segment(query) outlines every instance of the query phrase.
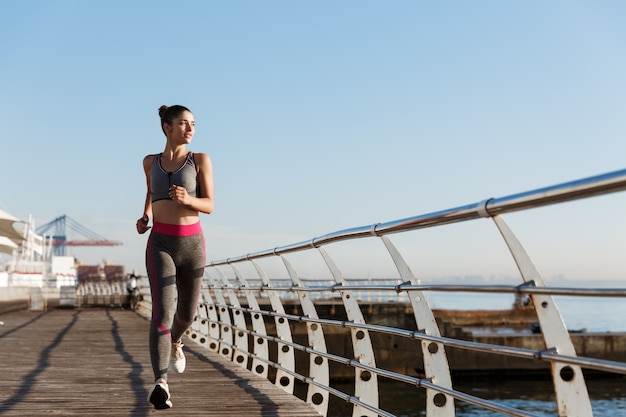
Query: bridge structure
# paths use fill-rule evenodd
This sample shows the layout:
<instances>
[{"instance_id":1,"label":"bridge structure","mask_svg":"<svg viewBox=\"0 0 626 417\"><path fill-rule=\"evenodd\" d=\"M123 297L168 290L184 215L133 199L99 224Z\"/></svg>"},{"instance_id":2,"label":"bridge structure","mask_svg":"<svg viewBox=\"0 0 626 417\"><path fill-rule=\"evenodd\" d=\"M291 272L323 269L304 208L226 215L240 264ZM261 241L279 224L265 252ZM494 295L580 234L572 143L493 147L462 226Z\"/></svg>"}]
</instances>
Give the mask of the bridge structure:
<instances>
[{"instance_id":1,"label":"bridge structure","mask_svg":"<svg viewBox=\"0 0 626 417\"><path fill-rule=\"evenodd\" d=\"M395 412L382 387L389 382L407 387L414 393L409 398L409 414L436 417L498 415L524 417L603 417L616 414L598 414L592 394L597 378L609 378L622 388L626 379L626 332L588 334L570 331L564 323L557 297L590 297L605 300L626 297L626 288L549 286L519 240L503 218L505 214L626 191L626 169L423 215L337 231L300 242L207 263L198 314L186 336L186 345L203 352L206 359L193 366L206 367L207 376L216 366L236 379L235 386L267 383L298 401L286 407L295 410L296 404L306 404L320 416L391 417L408 414ZM514 285L470 284L422 284L411 270L411 261L392 240L392 236L481 219L487 220L496 227L518 270L520 282ZM533 333L508 334L503 337L474 337L456 328L451 331L428 301L430 292L461 293L468 296L507 294L523 301L506 313L499 310L501 322L530 316L536 323ZM511 367L531 375L546 374L550 387L541 398L551 399L545 409L526 407L527 395L508 401L458 383L457 376L471 363L475 369L502 371ZM357 240L378 240L396 269L398 277L390 280L348 279L332 255L331 246L345 243L358 250ZM211 380L207 377L204 391L193 388L194 407L179 409L176 415L253 415L234 397L222 392L220 406L228 409L211 408ZM131 309L141 317L149 318L152 308L148 279L141 276L130 298ZM303 278L305 271L297 266L304 255L317 256L329 274L322 279ZM134 342L133 331L116 339L116 351ZM303 410L296 414L274 410L274 415L310 415ZM92 365L94 375L99 375L102 366ZM347 406L338 411L337 402ZM112 334L107 327L102 334ZM501 377L497 384L507 384ZM363 255L364 264L371 260Z\"/></svg>"},{"instance_id":2,"label":"bridge structure","mask_svg":"<svg viewBox=\"0 0 626 417\"><path fill-rule=\"evenodd\" d=\"M66 215L62 215L47 223L41 226L37 227L36 232L41 235L52 235L52 240L53 254L56 256L66 256L66 247L71 246L117 246L122 245L122 242L107 239L92 231ZM81 237L78 239L68 239L68 229Z\"/></svg>"}]
</instances>

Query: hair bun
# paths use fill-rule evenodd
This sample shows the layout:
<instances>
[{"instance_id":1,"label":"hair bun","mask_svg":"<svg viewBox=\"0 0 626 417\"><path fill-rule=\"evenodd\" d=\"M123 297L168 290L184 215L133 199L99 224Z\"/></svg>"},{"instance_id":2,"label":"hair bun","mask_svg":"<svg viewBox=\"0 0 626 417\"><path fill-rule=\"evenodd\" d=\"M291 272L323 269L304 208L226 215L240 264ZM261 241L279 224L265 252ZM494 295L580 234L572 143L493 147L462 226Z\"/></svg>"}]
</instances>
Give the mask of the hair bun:
<instances>
[{"instance_id":1,"label":"hair bun","mask_svg":"<svg viewBox=\"0 0 626 417\"><path fill-rule=\"evenodd\" d=\"M159 107L158 112L160 117L163 118L163 116L169 107L167 105L163 105Z\"/></svg>"}]
</instances>

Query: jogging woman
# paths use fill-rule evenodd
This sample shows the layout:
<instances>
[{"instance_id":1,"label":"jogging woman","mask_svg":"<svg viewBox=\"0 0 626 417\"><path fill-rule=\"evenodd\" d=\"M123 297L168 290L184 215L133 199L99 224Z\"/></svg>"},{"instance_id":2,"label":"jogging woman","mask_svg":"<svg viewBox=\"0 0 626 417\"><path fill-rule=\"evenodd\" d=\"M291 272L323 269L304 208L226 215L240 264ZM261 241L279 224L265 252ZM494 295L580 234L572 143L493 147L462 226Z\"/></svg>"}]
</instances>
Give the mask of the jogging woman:
<instances>
[{"instance_id":1,"label":"jogging woman","mask_svg":"<svg viewBox=\"0 0 626 417\"><path fill-rule=\"evenodd\" d=\"M191 324L196 314L204 272L205 258L205 241L199 218L200 213L210 214L214 209L212 164L209 158L205 153L191 153L187 148L195 134L195 123L193 113L184 106L176 105L170 107L163 105L159 109L162 130L166 137L164 152L146 155L143 160L147 189L143 215L136 223L138 233L142 234L151 229L146 248L146 266L151 288L152 304L152 313L149 336L149 347L155 383L149 393L148 399L156 409L172 408L167 380L168 369L178 373L184 372L186 362L183 351L182 337ZM148 225L152 218L152 226Z\"/></svg>"}]
</instances>

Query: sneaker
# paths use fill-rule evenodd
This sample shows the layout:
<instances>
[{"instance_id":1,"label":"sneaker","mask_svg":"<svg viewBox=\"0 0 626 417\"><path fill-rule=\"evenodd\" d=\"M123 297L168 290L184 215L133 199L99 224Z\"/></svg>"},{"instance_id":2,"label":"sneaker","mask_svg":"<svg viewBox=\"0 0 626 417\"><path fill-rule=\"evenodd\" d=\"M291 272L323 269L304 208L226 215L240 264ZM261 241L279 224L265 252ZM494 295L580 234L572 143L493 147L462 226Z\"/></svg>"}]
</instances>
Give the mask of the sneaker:
<instances>
[{"instance_id":1,"label":"sneaker","mask_svg":"<svg viewBox=\"0 0 626 417\"><path fill-rule=\"evenodd\" d=\"M172 408L172 403L170 400L170 395L167 383L161 382L154 385L150 391L148 397L149 402L154 405L155 409L159 410Z\"/></svg>"},{"instance_id":2,"label":"sneaker","mask_svg":"<svg viewBox=\"0 0 626 417\"><path fill-rule=\"evenodd\" d=\"M172 342L171 356L169 365L169 369L174 372L179 373L183 373L185 369L186 365L186 359L183 350L183 345L182 341Z\"/></svg>"}]
</instances>

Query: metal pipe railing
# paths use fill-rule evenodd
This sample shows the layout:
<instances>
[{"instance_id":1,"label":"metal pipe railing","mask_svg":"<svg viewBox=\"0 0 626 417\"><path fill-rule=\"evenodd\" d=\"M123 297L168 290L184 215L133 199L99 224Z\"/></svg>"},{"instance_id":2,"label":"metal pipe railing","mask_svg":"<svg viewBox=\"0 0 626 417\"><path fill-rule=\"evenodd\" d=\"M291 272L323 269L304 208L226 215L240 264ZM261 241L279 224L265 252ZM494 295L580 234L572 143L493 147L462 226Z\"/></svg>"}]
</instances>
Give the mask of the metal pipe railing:
<instances>
[{"instance_id":1,"label":"metal pipe railing","mask_svg":"<svg viewBox=\"0 0 626 417\"><path fill-rule=\"evenodd\" d=\"M561 362L580 365L587 369L622 374L626 375L626 363L590 358L564 356L549 350L537 350L502 346L498 345L460 340L444 337L427 335L423 330L414 331L379 325L355 323L348 321L314 318L315 319L297 315L264 310L258 310L242 307L236 308L230 305L218 306L227 308L232 311L239 311L250 314L259 314L270 317L279 317L289 320L294 323L315 323L327 326L334 326L340 328L348 328L363 329L383 334L419 340L441 342L447 346L474 351L496 353L506 356L551 362ZM240 331L253 334L253 332L230 324L228 327L232 328L233 332ZM273 341L278 341L270 336L263 335L258 337L267 338ZM293 346L292 342L283 342ZM309 348L306 352L315 352ZM327 355L321 352L317 353L323 355Z\"/></svg>"},{"instance_id":2,"label":"metal pipe railing","mask_svg":"<svg viewBox=\"0 0 626 417\"><path fill-rule=\"evenodd\" d=\"M451 417L455 415L455 400L511 416L535 416L530 413L465 393L453 388L446 349L462 350L506 358L513 358L548 365L552 376L558 413L572 417L589 417L592 412L582 368L610 374L626 375L626 362L578 356L552 296L601 297L626 297L626 288L579 288L547 286L514 235L501 218L502 214L626 190L626 169L614 172L449 209L402 219L336 231L304 241L207 263L205 285L197 320L189 335L208 348L267 378L269 366L275 370L274 383L292 394L296 380L309 386L308 401L324 416L329 412L328 394L353 404L353 417L393 416L378 405L378 377L400 381L425 390L427 417ZM500 231L525 281L520 285L423 285L416 280L406 262L386 235L481 218L492 218ZM505 294L529 297L539 321L544 348L528 348L487 343L450 337L441 333L424 292L449 292ZM400 280L346 280L323 247L337 242L364 238L381 238L400 273ZM372 336L381 336L415 341L420 344L414 355L422 355L425 377L416 377L377 365L377 346ZM358 297L375 299L381 294L389 294L389 299L403 303L414 315L418 330L366 322L361 311L372 303ZM332 280L301 280L296 270L287 260L286 255L302 251L318 251L331 272ZM349 367L354 371L355 394L344 393L324 382L328 380L329 361ZM349 332L353 357L327 351L325 337L334 331ZM270 277L255 260L273 256L282 258L290 279ZM331 298L331 304L341 304L348 319L318 317L317 311ZM247 277L240 273L236 266L250 262L259 276ZM296 326L306 326L307 342L299 342L291 335ZM307 306L308 313L285 312L298 306ZM294 350L308 356L311 360L301 364ZM140 306L149 311L148 294ZM213 271L217 273L217 280L210 276ZM308 371L297 371L308 366Z\"/></svg>"},{"instance_id":3,"label":"metal pipe railing","mask_svg":"<svg viewBox=\"0 0 626 417\"><path fill-rule=\"evenodd\" d=\"M403 283L398 285L380 284L366 284L344 285L336 284L327 286L307 287L292 286L270 287L261 286L216 285L212 287L223 290L246 291L254 290L259 292L263 291L286 292L303 291L312 293L321 292L337 292L341 290L383 292L400 293L411 290L442 292L495 293L499 294L526 295L541 294L565 296L596 297L626 297L626 288L587 288L565 287L541 287L506 285L491 285L479 284L471 285L449 284L417 284Z\"/></svg>"},{"instance_id":4,"label":"metal pipe railing","mask_svg":"<svg viewBox=\"0 0 626 417\"><path fill-rule=\"evenodd\" d=\"M626 169L604 174L498 198L490 198L477 203L387 222L346 229L330 233L305 241L277 247L234 257L210 262L209 265L215 266L306 250L335 242L374 236L378 236L457 222L470 220L539 207L626 190Z\"/></svg>"}]
</instances>

